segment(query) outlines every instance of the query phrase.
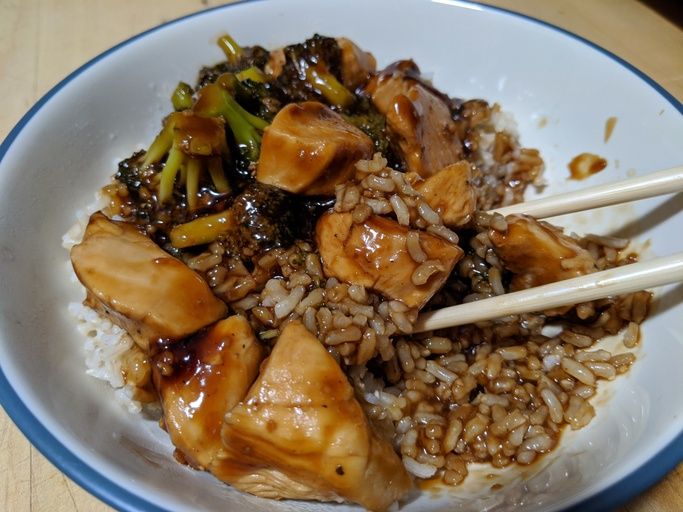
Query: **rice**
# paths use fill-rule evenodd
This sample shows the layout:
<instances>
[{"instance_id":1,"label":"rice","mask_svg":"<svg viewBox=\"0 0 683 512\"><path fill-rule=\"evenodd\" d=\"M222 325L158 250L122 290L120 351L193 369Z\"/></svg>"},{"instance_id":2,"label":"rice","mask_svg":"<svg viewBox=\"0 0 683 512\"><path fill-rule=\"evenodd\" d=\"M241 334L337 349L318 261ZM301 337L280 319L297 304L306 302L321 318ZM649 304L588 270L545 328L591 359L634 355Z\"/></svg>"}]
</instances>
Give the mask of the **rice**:
<instances>
[{"instance_id":1,"label":"rice","mask_svg":"<svg viewBox=\"0 0 683 512\"><path fill-rule=\"evenodd\" d=\"M639 325L647 315L650 296L646 291L551 311L512 316L435 332L412 334L417 312L399 301L389 300L367 288L325 277L319 255L312 242L298 241L289 247L271 249L247 266L219 240L198 254L181 254L181 258L207 281L212 290L234 310L246 316L259 339L268 346L273 344L286 324L299 318L344 368L369 419L394 444L408 472L418 478L437 478L449 485L457 485L466 478L469 464L488 463L496 467L531 464L558 444L563 428L583 428L596 414L589 401L600 381L609 380L626 371L635 360L633 353L614 354L594 346L601 337L625 330L624 346L631 349L638 343ZM462 247L466 252L444 286L427 305L429 309L501 295L510 291L510 277L492 246L489 231L505 232L509 227L504 216L477 211L461 236L442 224L440 212L431 208L414 188L409 176L388 167L386 158L376 153L371 160L357 161L355 176L335 188L335 211L351 213L353 223L364 223L370 215L389 215L408 229L405 249L417 266L410 279L415 286L425 285L434 273L443 270L440 262L428 258L419 239L426 232ZM498 108L475 99L459 107L474 170L473 183L480 211L520 200L527 185L540 186L543 162L536 150L519 147L513 119ZM109 383L134 413L144 406L136 397L138 381L126 369L126 361L136 350L130 336L83 305L69 306L86 338L86 372ZM591 235L574 240L591 255L598 270L619 265L628 241ZM79 225L63 237L67 249L79 241L88 216L80 216ZM579 269L586 263L579 258L562 260L565 269Z\"/></svg>"},{"instance_id":2,"label":"rice","mask_svg":"<svg viewBox=\"0 0 683 512\"><path fill-rule=\"evenodd\" d=\"M419 478L427 479L433 476L436 472L438 468L435 466L430 464L420 463L414 459L410 457L403 457L403 463L405 467L410 473Z\"/></svg>"},{"instance_id":3,"label":"rice","mask_svg":"<svg viewBox=\"0 0 683 512\"><path fill-rule=\"evenodd\" d=\"M142 411L142 403L134 399L135 393L135 386L126 382L124 375L123 359L134 345L132 338L125 331L83 304L74 302L68 305L68 311L75 320L78 331L85 337L84 346L86 374L97 379L107 382L115 390L115 398L131 413L138 413Z\"/></svg>"}]
</instances>

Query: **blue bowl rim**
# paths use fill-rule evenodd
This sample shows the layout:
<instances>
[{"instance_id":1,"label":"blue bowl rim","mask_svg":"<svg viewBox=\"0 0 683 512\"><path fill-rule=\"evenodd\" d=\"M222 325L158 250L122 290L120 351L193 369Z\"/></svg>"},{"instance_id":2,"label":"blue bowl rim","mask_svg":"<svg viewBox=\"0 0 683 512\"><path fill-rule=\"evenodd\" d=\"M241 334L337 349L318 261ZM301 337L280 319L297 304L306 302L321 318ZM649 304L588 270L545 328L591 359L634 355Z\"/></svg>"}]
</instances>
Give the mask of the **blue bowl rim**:
<instances>
[{"instance_id":1,"label":"blue bowl rim","mask_svg":"<svg viewBox=\"0 0 683 512\"><path fill-rule=\"evenodd\" d=\"M119 510L129 512L137 511L166 512L166 510L136 495L115 483L73 454L50 432L46 429L21 400L0 367L0 404L21 431L42 454L72 480L107 504ZM611 509L641 493L659 481L683 460L683 431L672 442L631 473L609 487L577 504L565 509L565 512L587 512ZM0 162L14 141L25 126L38 112L46 102L67 84L94 64L127 45L163 28L212 11L227 9L246 3L271 0L243 0L229 4L216 6L169 21L142 32L112 47L93 58L68 75L44 95L19 121L0 145ZM679 113L683 114L683 104L654 80L627 61L587 39L555 25L515 11L470 0L451 0L443 3L468 8L475 8L519 18L563 34L602 53L630 71L649 85L668 101Z\"/></svg>"}]
</instances>

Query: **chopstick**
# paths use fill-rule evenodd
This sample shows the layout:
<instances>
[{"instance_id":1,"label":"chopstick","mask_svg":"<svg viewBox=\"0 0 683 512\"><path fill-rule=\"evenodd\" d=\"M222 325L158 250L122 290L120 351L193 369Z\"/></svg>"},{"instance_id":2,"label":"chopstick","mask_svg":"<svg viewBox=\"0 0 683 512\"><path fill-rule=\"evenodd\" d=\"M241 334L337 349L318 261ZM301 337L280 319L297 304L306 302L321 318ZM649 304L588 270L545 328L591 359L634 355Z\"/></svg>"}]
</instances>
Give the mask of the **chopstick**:
<instances>
[{"instance_id":1,"label":"chopstick","mask_svg":"<svg viewBox=\"0 0 683 512\"><path fill-rule=\"evenodd\" d=\"M683 252L645 262L639 262L582 276L478 301L449 307L421 314L416 323L414 332L421 332L455 326L530 312L536 312L567 305L575 304L683 281Z\"/></svg>"},{"instance_id":2,"label":"chopstick","mask_svg":"<svg viewBox=\"0 0 683 512\"><path fill-rule=\"evenodd\" d=\"M581 190L539 199L491 210L505 216L513 214L526 214L540 219L602 207L676 192L683 191L683 166L676 167L621 181L588 188Z\"/></svg>"}]
</instances>

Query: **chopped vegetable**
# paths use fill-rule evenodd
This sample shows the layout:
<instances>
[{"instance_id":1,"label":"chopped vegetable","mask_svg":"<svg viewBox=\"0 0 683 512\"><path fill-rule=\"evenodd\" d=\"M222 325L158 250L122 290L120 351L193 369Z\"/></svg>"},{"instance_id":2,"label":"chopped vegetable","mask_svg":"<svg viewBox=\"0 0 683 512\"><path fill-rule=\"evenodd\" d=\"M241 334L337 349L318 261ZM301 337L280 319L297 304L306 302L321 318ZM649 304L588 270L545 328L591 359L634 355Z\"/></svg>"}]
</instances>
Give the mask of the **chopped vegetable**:
<instances>
[{"instance_id":1,"label":"chopped vegetable","mask_svg":"<svg viewBox=\"0 0 683 512\"><path fill-rule=\"evenodd\" d=\"M162 170L159 182L158 199L161 204L168 202L172 197L177 173L181 171L181 180L186 186L186 195L189 209L193 210L197 205L200 173L202 169L213 169L210 174L217 190L226 188L225 178L221 179L218 172L222 156L227 155L228 151L222 119L201 117L189 111L171 114L166 120L163 128L148 150L142 164L143 169L161 161L164 155L168 155Z\"/></svg>"},{"instance_id":2,"label":"chopped vegetable","mask_svg":"<svg viewBox=\"0 0 683 512\"><path fill-rule=\"evenodd\" d=\"M262 83L266 82L266 77L264 73L258 67L252 66L242 71L237 73L236 76L240 81L249 80L254 81L252 82Z\"/></svg>"},{"instance_id":3,"label":"chopped vegetable","mask_svg":"<svg viewBox=\"0 0 683 512\"><path fill-rule=\"evenodd\" d=\"M170 239L172 246L179 249L210 243L225 235L229 234L236 248L250 247L254 250L290 245L294 240L296 229L303 221L298 218L297 207L293 203L292 196L276 188L256 183L252 183L236 196L229 209L178 225L171 230Z\"/></svg>"},{"instance_id":4,"label":"chopped vegetable","mask_svg":"<svg viewBox=\"0 0 683 512\"><path fill-rule=\"evenodd\" d=\"M191 87L187 83L183 82L179 82L177 86L172 95L171 99L173 106L176 111L180 111L190 109L192 105L193 100L192 99L193 92Z\"/></svg>"},{"instance_id":5,"label":"chopped vegetable","mask_svg":"<svg viewBox=\"0 0 683 512\"><path fill-rule=\"evenodd\" d=\"M346 120L361 130L373 140L375 151L381 153L391 161L396 159L393 153L393 149L389 141L389 134L386 123L386 118L374 108L374 106L366 99L362 99L358 109L352 114L343 116Z\"/></svg>"},{"instance_id":6,"label":"chopped vegetable","mask_svg":"<svg viewBox=\"0 0 683 512\"><path fill-rule=\"evenodd\" d=\"M355 96L341 84L341 51L336 39L316 35L303 43L288 46L283 49L285 60L281 73L277 76L277 83L287 97L292 101L318 100L323 99L331 105L341 108L347 108L354 102Z\"/></svg>"},{"instance_id":7,"label":"chopped vegetable","mask_svg":"<svg viewBox=\"0 0 683 512\"><path fill-rule=\"evenodd\" d=\"M240 151L249 161L257 161L260 149L261 136L258 130L263 130L269 123L249 113L240 106L225 88L217 84L213 84L205 87L199 91L197 101L194 107L194 111L201 115L216 117L222 116L228 124Z\"/></svg>"},{"instance_id":8,"label":"chopped vegetable","mask_svg":"<svg viewBox=\"0 0 683 512\"><path fill-rule=\"evenodd\" d=\"M229 62L234 64L238 62L242 54L242 49L236 41L229 35L225 34L218 38L217 43L222 50L225 54L228 61Z\"/></svg>"},{"instance_id":9,"label":"chopped vegetable","mask_svg":"<svg viewBox=\"0 0 683 512\"><path fill-rule=\"evenodd\" d=\"M236 226L235 218L231 209L226 211L211 215L198 218L187 223L179 225L173 228L170 234L171 243L175 247L180 249L208 243L212 242L220 236L233 230Z\"/></svg>"},{"instance_id":10,"label":"chopped vegetable","mask_svg":"<svg viewBox=\"0 0 683 512\"><path fill-rule=\"evenodd\" d=\"M354 102L355 98L353 94L347 89L326 69L322 65L307 67L305 73L307 82L331 104L341 107L348 107Z\"/></svg>"}]
</instances>

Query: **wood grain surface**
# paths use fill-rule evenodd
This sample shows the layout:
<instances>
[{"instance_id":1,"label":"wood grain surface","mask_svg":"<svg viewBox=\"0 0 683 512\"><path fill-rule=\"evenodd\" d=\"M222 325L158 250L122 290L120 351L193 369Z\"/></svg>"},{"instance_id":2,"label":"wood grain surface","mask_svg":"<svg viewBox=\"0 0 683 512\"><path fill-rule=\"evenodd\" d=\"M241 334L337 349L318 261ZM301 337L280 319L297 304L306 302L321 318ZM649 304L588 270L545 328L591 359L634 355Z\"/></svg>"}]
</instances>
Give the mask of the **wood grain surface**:
<instances>
[{"instance_id":1,"label":"wood grain surface","mask_svg":"<svg viewBox=\"0 0 683 512\"><path fill-rule=\"evenodd\" d=\"M0 0L0 140L4 137L32 104L67 74L86 61L115 44L139 32L165 21L221 3L202 0ZM644 3L633 0L568 0L558 1L536 0L488 0L493 4L543 19L579 34L619 55L653 78L679 99L683 99L683 31ZM17 512L107 511L111 509L73 483L32 447L3 411L0 411L0 511ZM621 512L683 511L683 464L658 485L621 508Z\"/></svg>"}]
</instances>

